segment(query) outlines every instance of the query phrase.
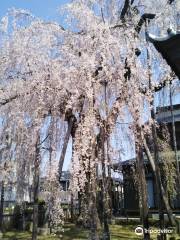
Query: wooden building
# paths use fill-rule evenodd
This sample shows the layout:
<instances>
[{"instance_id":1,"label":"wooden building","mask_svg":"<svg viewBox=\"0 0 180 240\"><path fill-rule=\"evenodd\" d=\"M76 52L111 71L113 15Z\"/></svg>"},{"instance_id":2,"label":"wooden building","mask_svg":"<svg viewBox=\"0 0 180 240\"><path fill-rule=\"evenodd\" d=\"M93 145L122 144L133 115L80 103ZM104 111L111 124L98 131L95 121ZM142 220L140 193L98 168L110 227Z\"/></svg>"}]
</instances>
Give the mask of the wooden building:
<instances>
[{"instance_id":1,"label":"wooden building","mask_svg":"<svg viewBox=\"0 0 180 240\"><path fill-rule=\"evenodd\" d=\"M136 162L134 158L129 160L122 163L123 182L124 190L124 207L126 212L130 214L138 214L139 210L139 200L137 187L136 183L135 168ZM156 212L158 207L157 204L157 198L155 181L151 167L145 155L144 156L144 161L146 180L147 184L148 196L148 204L151 212ZM156 118L159 124L166 124L170 132L170 143L174 142L173 141L172 132L172 118L170 109L170 105L165 107L157 108ZM177 147L177 151L179 158L179 167L180 165L180 104L172 106L174 110L173 112L175 124L176 135ZM169 197L170 206L172 207L173 211L180 213L180 201L176 197L173 199ZM168 152L169 157L172 158L172 161L175 161L174 156L174 151L172 150ZM163 161L166 152L160 152L160 161ZM173 150L173 144L172 147Z\"/></svg>"}]
</instances>

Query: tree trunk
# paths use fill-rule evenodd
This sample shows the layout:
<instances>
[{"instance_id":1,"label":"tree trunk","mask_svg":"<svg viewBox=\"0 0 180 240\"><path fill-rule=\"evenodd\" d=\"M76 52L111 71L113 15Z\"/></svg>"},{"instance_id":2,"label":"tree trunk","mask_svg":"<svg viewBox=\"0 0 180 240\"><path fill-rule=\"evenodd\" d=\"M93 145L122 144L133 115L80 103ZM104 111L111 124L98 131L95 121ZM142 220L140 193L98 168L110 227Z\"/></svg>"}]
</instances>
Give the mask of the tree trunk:
<instances>
[{"instance_id":1,"label":"tree trunk","mask_svg":"<svg viewBox=\"0 0 180 240\"><path fill-rule=\"evenodd\" d=\"M109 141L109 137L110 136L106 135L106 140L104 137L104 144L106 143L107 150L106 148L107 153L108 167L107 165L108 171L107 186L108 192L107 190L108 197L108 201L109 215L109 219L111 222L112 214L112 190L111 173L111 161L109 153L109 148L110 144ZM108 117L109 112L108 109L108 103L107 94L108 82L106 81L104 81L104 96L105 104L106 120ZM104 126L105 133L107 133L107 123L105 123ZM104 147L103 148L104 150Z\"/></svg>"},{"instance_id":2,"label":"tree trunk","mask_svg":"<svg viewBox=\"0 0 180 240\"><path fill-rule=\"evenodd\" d=\"M166 197L163 185L162 186L161 175L159 165L160 164L159 153L158 149L157 136L156 127L154 123L153 122L152 129L152 134L154 145L154 151L155 167L156 165L155 172L156 188L158 200L159 218L159 223L160 229L164 229L164 222L163 203L164 201L164 205L168 206L167 207L167 211L169 212L169 208L170 210L168 199L166 199ZM151 110L151 115L154 120L155 120L155 115L154 110L155 109ZM160 239L163 240L164 240L164 235L162 232L160 235ZM171 223L171 218L172 214L169 215L171 215L169 220L170 220Z\"/></svg>"},{"instance_id":3,"label":"tree trunk","mask_svg":"<svg viewBox=\"0 0 180 240\"><path fill-rule=\"evenodd\" d=\"M21 212L22 216L22 230L25 231L26 222L25 215L25 210L26 206L24 202L23 201L22 207L22 211L21 209L22 213Z\"/></svg>"},{"instance_id":4,"label":"tree trunk","mask_svg":"<svg viewBox=\"0 0 180 240\"><path fill-rule=\"evenodd\" d=\"M136 153L137 159L136 166L137 164L138 181L140 204L141 220L143 225L144 233L144 240L150 240L150 235L148 231L149 229L148 213L149 211L148 202L148 198L147 185L145 175L144 162L142 150L140 147L136 147L137 149L137 155Z\"/></svg>"},{"instance_id":5,"label":"tree trunk","mask_svg":"<svg viewBox=\"0 0 180 240\"><path fill-rule=\"evenodd\" d=\"M90 220L90 239L93 240L99 240L99 237L97 229L98 229L98 224L99 220L97 211L96 196L96 185L95 181L92 181L91 185L90 196L89 206Z\"/></svg>"},{"instance_id":6,"label":"tree trunk","mask_svg":"<svg viewBox=\"0 0 180 240\"><path fill-rule=\"evenodd\" d=\"M172 87L170 84L170 106L172 122L172 128L173 144L173 149L175 154L176 168L176 174L177 190L177 199L179 203L180 201L180 176L179 161L177 147L176 133L175 120L173 108L172 95Z\"/></svg>"},{"instance_id":7,"label":"tree trunk","mask_svg":"<svg viewBox=\"0 0 180 240\"><path fill-rule=\"evenodd\" d=\"M32 236L32 240L37 240L38 228L38 202L39 188L39 184L40 162L40 137L39 135L36 144L36 151L34 165L34 170L33 187L33 198L34 202L33 209L33 225Z\"/></svg>"},{"instance_id":8,"label":"tree trunk","mask_svg":"<svg viewBox=\"0 0 180 240\"><path fill-rule=\"evenodd\" d=\"M79 207L78 211L79 209L79 213L78 216L79 214L78 218L81 214L82 210L82 195L81 191L79 192L78 193L78 209Z\"/></svg>"},{"instance_id":9,"label":"tree trunk","mask_svg":"<svg viewBox=\"0 0 180 240\"><path fill-rule=\"evenodd\" d=\"M88 182L88 187L89 191L87 197L88 195L89 201L89 211L90 229L90 239L93 240L99 240L98 228L100 223L97 208L97 192L98 174L97 167L96 163L94 163L94 167L92 168L90 161L95 161L95 160L98 156L98 147L95 140L92 148L93 150L91 157L91 159L89 162L89 172L87 176Z\"/></svg>"},{"instance_id":10,"label":"tree trunk","mask_svg":"<svg viewBox=\"0 0 180 240\"><path fill-rule=\"evenodd\" d=\"M107 190L106 185L106 180L105 176L102 176L102 202L103 210L102 208L103 212L103 240L110 240L110 236L108 220L108 208L107 195L108 194L106 190ZM103 175L106 175L104 174L105 170L105 165L103 162L102 167Z\"/></svg>"},{"instance_id":11,"label":"tree trunk","mask_svg":"<svg viewBox=\"0 0 180 240\"><path fill-rule=\"evenodd\" d=\"M71 195L71 209L70 207L71 213L71 220L73 223L74 219L74 197L72 192Z\"/></svg>"},{"instance_id":12,"label":"tree trunk","mask_svg":"<svg viewBox=\"0 0 180 240\"><path fill-rule=\"evenodd\" d=\"M171 225L175 226L175 221L173 217L173 214L170 207L168 199L166 195L166 192L164 188L162 183L160 170L159 165L160 161L159 156L158 145L157 140L157 136L156 127L154 123L153 122L152 129L152 133L154 144L154 154L156 169L155 168L156 175L155 175L157 187L160 190L159 195L159 201L158 199L160 210L160 227L161 225L164 229L164 224L163 207L163 201L165 206L165 207L168 214L169 220ZM152 120L153 118L155 121L155 117L154 108L151 111Z\"/></svg>"},{"instance_id":13,"label":"tree trunk","mask_svg":"<svg viewBox=\"0 0 180 240\"><path fill-rule=\"evenodd\" d=\"M107 180L108 192L108 198L109 214L109 221L111 222L113 211L113 205L112 201L113 197L112 190L112 183L111 179L112 181L111 174L111 167L112 166L108 165L108 176Z\"/></svg>"},{"instance_id":14,"label":"tree trunk","mask_svg":"<svg viewBox=\"0 0 180 240\"><path fill-rule=\"evenodd\" d=\"M175 225L175 221L170 207L169 204L167 197L165 193L164 186L163 188L162 182L160 176L159 169L158 171L156 170L157 166L152 156L148 146L144 137L143 136L143 141L146 154L149 161L151 165L153 173L155 177L156 184L158 188L157 190L158 190L157 194L162 198L164 205L168 215L169 221L173 226Z\"/></svg>"},{"instance_id":15,"label":"tree trunk","mask_svg":"<svg viewBox=\"0 0 180 240\"><path fill-rule=\"evenodd\" d=\"M58 166L59 170L59 180L60 180L62 172L62 170L65 158L67 148L70 137L71 135L73 139L74 139L77 127L75 123L77 121L75 116L73 114L71 109L68 114L68 112L67 111L65 118L68 124L68 128L66 133L64 141L63 146L60 157ZM82 119L82 117L83 108L84 104L85 98L82 94L79 99L79 113L80 123Z\"/></svg>"},{"instance_id":16,"label":"tree trunk","mask_svg":"<svg viewBox=\"0 0 180 240\"><path fill-rule=\"evenodd\" d=\"M4 185L4 181L2 181L1 185L2 183L1 188L1 198L0 213L0 233L2 231L3 233L3 216L4 202L4 192L5 190Z\"/></svg>"},{"instance_id":17,"label":"tree trunk","mask_svg":"<svg viewBox=\"0 0 180 240\"><path fill-rule=\"evenodd\" d=\"M105 150L104 146L105 142L105 128L101 128L100 131L101 131L100 134L101 148L102 154L101 158L102 170L102 197L103 215L103 240L110 240L110 236L108 220L108 216L109 206L107 197L108 193L108 184L106 174L105 154Z\"/></svg>"}]
</instances>

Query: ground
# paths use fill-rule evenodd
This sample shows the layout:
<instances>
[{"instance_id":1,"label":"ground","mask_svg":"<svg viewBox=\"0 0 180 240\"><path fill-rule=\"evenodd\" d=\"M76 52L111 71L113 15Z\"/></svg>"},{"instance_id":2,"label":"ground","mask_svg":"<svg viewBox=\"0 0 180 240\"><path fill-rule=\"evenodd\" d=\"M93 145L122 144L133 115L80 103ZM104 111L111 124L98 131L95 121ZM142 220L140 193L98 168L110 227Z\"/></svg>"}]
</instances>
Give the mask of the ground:
<instances>
[{"instance_id":1,"label":"ground","mask_svg":"<svg viewBox=\"0 0 180 240\"><path fill-rule=\"evenodd\" d=\"M127 225L111 225L110 229L111 231L111 240L134 240L143 239L140 237L136 236L135 232L134 234L135 225L131 225L129 224ZM88 231L81 228L77 228L74 224L67 223L64 228L64 233L62 239L65 240L83 240L88 239ZM29 232L8 232L4 235L3 240L30 240L31 238L31 236ZM38 240L58 240L59 238L52 236L40 236L39 235ZM152 237L153 240L157 239L157 238L154 234ZM180 240L180 236L176 239Z\"/></svg>"}]
</instances>

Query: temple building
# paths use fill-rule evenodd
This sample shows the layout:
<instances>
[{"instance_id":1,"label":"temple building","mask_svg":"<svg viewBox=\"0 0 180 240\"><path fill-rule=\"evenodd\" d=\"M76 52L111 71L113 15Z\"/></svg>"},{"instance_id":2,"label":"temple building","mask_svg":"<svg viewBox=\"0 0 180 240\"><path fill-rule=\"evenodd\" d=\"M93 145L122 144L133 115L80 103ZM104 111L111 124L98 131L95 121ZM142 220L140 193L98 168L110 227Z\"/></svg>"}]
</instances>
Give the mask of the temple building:
<instances>
[{"instance_id":1,"label":"temple building","mask_svg":"<svg viewBox=\"0 0 180 240\"><path fill-rule=\"evenodd\" d=\"M137 188L136 183L136 176L134 175L134 171L136 159L131 159L122 163L123 182L124 190L124 207L126 212L131 215L133 214L137 214L139 210L139 201ZM144 159L146 179L147 184L148 196L148 204L151 212L156 212L158 208L157 203L157 196L155 183L155 179L150 165L148 161L146 156L144 154ZM165 124L169 130L170 134L170 139L169 141L170 145L173 141L172 132L172 120L170 106L162 107L157 108L156 116L156 120L161 124ZM178 156L180 156L180 104L173 106L173 111L176 130L176 138L177 144ZM177 200L175 196L173 200L169 195L170 204L174 212L180 213L180 201ZM163 162L166 156L167 152L164 151L159 153L161 162ZM168 156L173 161L175 161L174 156L174 151L172 150L168 152ZM173 146L170 147L173 149Z\"/></svg>"},{"instance_id":2,"label":"temple building","mask_svg":"<svg viewBox=\"0 0 180 240\"><path fill-rule=\"evenodd\" d=\"M154 45L158 52L160 52L162 56L167 62L168 64L175 73L178 78L180 79L180 31L175 31L171 29L170 28L167 32L167 35L163 37L158 37L151 34L148 34L147 36L149 41Z\"/></svg>"},{"instance_id":3,"label":"temple building","mask_svg":"<svg viewBox=\"0 0 180 240\"><path fill-rule=\"evenodd\" d=\"M166 61L178 78L180 79L180 31L176 31L169 29L166 36L160 37L155 36L151 34L147 34L147 38L154 46ZM131 159L122 163L123 182L124 190L124 208L127 214L134 214L136 215L139 211L139 199L138 194L135 177L134 175L135 159ZM156 107L156 118L157 122L161 125L165 124L169 130L170 136L170 140L172 160L173 161L174 156L173 136L172 127L172 123L174 123L175 129L175 133L177 145L177 153L180 157L180 104L177 104L172 106ZM157 211L157 196L154 177L149 163L145 155L144 154L144 159L146 179L147 184L148 196L148 201L150 212ZM173 199L169 197L171 206L174 212L180 213L180 201L175 197ZM166 153L160 152L160 158L162 162ZM173 118L171 117L173 113ZM161 134L159 130L159 135Z\"/></svg>"}]
</instances>

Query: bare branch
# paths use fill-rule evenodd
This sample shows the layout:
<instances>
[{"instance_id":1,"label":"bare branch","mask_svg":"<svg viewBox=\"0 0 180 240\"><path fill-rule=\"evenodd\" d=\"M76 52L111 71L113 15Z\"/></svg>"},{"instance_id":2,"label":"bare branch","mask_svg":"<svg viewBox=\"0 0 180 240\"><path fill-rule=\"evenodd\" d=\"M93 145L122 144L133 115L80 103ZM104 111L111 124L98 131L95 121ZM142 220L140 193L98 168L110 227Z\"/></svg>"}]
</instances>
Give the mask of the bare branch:
<instances>
[{"instance_id":1,"label":"bare branch","mask_svg":"<svg viewBox=\"0 0 180 240\"><path fill-rule=\"evenodd\" d=\"M0 102L0 106L3 106L11 102L19 97L21 95L17 95L13 96L7 99L5 99Z\"/></svg>"},{"instance_id":2,"label":"bare branch","mask_svg":"<svg viewBox=\"0 0 180 240\"><path fill-rule=\"evenodd\" d=\"M126 14L127 14L130 3L129 0L125 0L123 8L120 15L120 19L123 20L124 20Z\"/></svg>"},{"instance_id":3,"label":"bare branch","mask_svg":"<svg viewBox=\"0 0 180 240\"><path fill-rule=\"evenodd\" d=\"M39 143L39 146L43 144L47 139L49 137L49 133L42 141L42 142Z\"/></svg>"},{"instance_id":4,"label":"bare branch","mask_svg":"<svg viewBox=\"0 0 180 240\"><path fill-rule=\"evenodd\" d=\"M154 19L156 15L154 14L148 13L144 13L141 17L136 27L135 26L135 30L139 33L140 32L143 25L146 21L146 20L150 20Z\"/></svg>"}]
</instances>

